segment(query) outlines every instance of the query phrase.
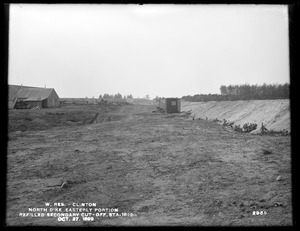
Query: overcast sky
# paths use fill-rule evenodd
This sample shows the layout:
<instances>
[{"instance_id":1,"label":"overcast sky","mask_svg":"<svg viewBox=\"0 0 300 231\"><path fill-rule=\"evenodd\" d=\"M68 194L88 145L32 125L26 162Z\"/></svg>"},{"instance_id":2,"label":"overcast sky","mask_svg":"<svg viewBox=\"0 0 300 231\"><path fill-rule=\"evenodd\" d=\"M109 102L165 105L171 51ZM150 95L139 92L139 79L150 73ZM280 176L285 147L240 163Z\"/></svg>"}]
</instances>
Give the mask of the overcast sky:
<instances>
[{"instance_id":1,"label":"overcast sky","mask_svg":"<svg viewBox=\"0 0 300 231\"><path fill-rule=\"evenodd\" d=\"M156 96L169 97L181 97L185 95L220 93L220 85L238 84L289 83L288 8L284 5L101 5L83 5L11 4L10 8L9 35L9 84L54 88L60 97L97 97L101 94L131 94L135 97L143 97L148 94L152 98Z\"/></svg>"}]
</instances>

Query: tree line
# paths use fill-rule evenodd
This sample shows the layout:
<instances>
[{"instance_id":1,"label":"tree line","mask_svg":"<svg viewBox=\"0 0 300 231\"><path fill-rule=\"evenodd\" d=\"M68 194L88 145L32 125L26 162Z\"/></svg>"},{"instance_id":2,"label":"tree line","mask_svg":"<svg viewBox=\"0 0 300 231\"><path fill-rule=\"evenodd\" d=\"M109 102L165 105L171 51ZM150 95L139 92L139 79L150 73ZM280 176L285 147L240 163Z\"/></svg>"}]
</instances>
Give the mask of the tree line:
<instances>
[{"instance_id":1,"label":"tree line","mask_svg":"<svg viewBox=\"0 0 300 231\"><path fill-rule=\"evenodd\" d=\"M197 94L193 96L188 95L181 98L186 101L195 102L219 101L247 100L256 100L279 99L289 99L290 89L290 85L287 83L284 84L275 84L251 85L247 84L237 85L227 85L229 86L221 85L220 90L221 94Z\"/></svg>"},{"instance_id":2,"label":"tree line","mask_svg":"<svg viewBox=\"0 0 300 231\"><path fill-rule=\"evenodd\" d=\"M99 95L99 99L105 99L103 100L112 99L133 99L133 98L132 94L130 94L126 96L125 94L123 97L120 93L114 94L109 94L105 93L102 97L102 95Z\"/></svg>"}]
</instances>

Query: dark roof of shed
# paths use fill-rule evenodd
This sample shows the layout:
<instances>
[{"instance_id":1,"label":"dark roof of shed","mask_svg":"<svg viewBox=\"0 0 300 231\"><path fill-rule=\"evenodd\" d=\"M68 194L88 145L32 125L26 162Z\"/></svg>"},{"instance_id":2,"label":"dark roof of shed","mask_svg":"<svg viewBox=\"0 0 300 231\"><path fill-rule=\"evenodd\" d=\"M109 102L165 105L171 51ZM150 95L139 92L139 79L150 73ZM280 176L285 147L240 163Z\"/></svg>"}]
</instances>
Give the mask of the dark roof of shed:
<instances>
[{"instance_id":1,"label":"dark roof of shed","mask_svg":"<svg viewBox=\"0 0 300 231\"><path fill-rule=\"evenodd\" d=\"M16 97L21 98L25 98L33 100L42 100L48 98L51 93L54 89L52 88L45 88L35 87L16 85L9 85L9 89L8 87L9 93L9 100L14 100Z\"/></svg>"},{"instance_id":2,"label":"dark roof of shed","mask_svg":"<svg viewBox=\"0 0 300 231\"><path fill-rule=\"evenodd\" d=\"M14 99L17 95L21 88L23 88L23 86L18 85L9 85L8 90L9 96L9 100L14 100ZM28 87L24 86L25 88L29 88Z\"/></svg>"},{"instance_id":3,"label":"dark roof of shed","mask_svg":"<svg viewBox=\"0 0 300 231\"><path fill-rule=\"evenodd\" d=\"M37 89L37 87L22 86L20 85L8 85L8 87L9 99L12 100L17 96L18 92L22 89L33 89L31 88Z\"/></svg>"},{"instance_id":4,"label":"dark roof of shed","mask_svg":"<svg viewBox=\"0 0 300 231\"><path fill-rule=\"evenodd\" d=\"M18 98L24 98L32 100L30 101L39 100L43 100L49 97L49 96L53 90L53 88L23 88L17 93Z\"/></svg>"}]
</instances>

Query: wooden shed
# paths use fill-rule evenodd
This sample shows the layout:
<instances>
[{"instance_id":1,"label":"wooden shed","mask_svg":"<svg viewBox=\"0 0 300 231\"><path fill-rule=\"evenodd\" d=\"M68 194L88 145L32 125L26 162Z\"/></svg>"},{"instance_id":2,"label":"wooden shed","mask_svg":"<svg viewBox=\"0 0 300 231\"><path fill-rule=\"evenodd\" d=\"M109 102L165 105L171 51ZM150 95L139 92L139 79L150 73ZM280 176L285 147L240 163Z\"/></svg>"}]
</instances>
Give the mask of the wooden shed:
<instances>
[{"instance_id":1,"label":"wooden shed","mask_svg":"<svg viewBox=\"0 0 300 231\"><path fill-rule=\"evenodd\" d=\"M18 108L18 104L26 104L30 106L31 107L35 107L39 106L41 108L59 107L60 106L59 97L53 88L42 88L23 86L19 86L10 85L9 88L10 93L9 104L9 108ZM19 89L17 92L17 86ZM13 89L14 91L10 90Z\"/></svg>"},{"instance_id":2,"label":"wooden shed","mask_svg":"<svg viewBox=\"0 0 300 231\"><path fill-rule=\"evenodd\" d=\"M166 110L165 108L166 113L179 113L180 111L181 104L181 100L178 98L166 98L165 103Z\"/></svg>"}]
</instances>

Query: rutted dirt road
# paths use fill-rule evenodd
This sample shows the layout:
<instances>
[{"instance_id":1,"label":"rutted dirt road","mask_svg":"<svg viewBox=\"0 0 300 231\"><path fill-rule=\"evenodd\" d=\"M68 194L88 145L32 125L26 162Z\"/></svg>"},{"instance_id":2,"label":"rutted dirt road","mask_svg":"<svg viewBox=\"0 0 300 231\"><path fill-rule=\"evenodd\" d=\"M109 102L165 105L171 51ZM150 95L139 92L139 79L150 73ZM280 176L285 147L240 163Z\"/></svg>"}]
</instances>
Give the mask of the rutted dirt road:
<instances>
[{"instance_id":1,"label":"rutted dirt road","mask_svg":"<svg viewBox=\"0 0 300 231\"><path fill-rule=\"evenodd\" d=\"M290 136L269 136L251 135L233 132L217 124L203 120L192 120L178 114L165 114L151 113L155 106L129 105L121 107L110 115L103 116L100 108L92 124L76 126L55 127L47 130L16 132L11 132L8 147L7 200L7 225L61 225L74 226L89 225L93 226L112 225L207 225L211 226L228 225L292 225L291 174L291 159ZM132 212L138 216L131 217L97 218L92 222L59 222L57 218L41 217L20 217L19 213L28 211L28 207L35 208L44 207L44 202L83 203L96 203L99 208L117 208L121 212ZM65 181L69 181L67 187L48 187L60 184ZM266 215L253 215L253 211L264 211ZM264 149L269 150L270 154L263 154ZM281 180L275 180L280 174Z\"/></svg>"}]
</instances>

